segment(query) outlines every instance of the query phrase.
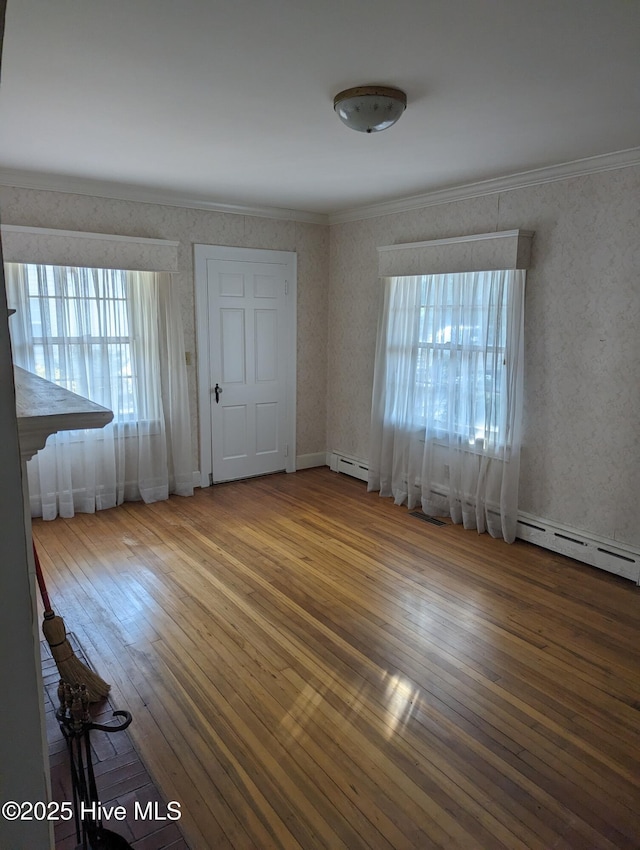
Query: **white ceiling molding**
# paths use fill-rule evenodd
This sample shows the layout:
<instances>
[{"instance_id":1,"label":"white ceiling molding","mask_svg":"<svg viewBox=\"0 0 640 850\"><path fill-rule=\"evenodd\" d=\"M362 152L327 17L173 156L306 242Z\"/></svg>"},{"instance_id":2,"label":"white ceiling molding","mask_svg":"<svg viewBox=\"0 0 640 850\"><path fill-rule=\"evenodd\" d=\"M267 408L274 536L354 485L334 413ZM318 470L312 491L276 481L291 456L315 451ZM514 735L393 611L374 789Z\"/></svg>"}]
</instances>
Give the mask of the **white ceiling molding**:
<instances>
[{"instance_id":1,"label":"white ceiling molding","mask_svg":"<svg viewBox=\"0 0 640 850\"><path fill-rule=\"evenodd\" d=\"M557 165L430 192L422 194L355 208L330 214L329 223L334 224L365 219L404 212L426 207L547 183L630 166L640 165L640 147L591 157Z\"/></svg>"},{"instance_id":2,"label":"white ceiling molding","mask_svg":"<svg viewBox=\"0 0 640 850\"><path fill-rule=\"evenodd\" d=\"M629 149L500 177L399 198L389 201L351 208L326 215L321 213L266 206L239 205L191 197L177 193L127 184L74 177L66 177L37 172L0 168L0 186L59 192L217 212L320 224L337 224L409 211L425 207L483 196L615 169L640 165L640 146Z\"/></svg>"},{"instance_id":3,"label":"white ceiling molding","mask_svg":"<svg viewBox=\"0 0 640 850\"><path fill-rule=\"evenodd\" d=\"M531 243L534 235L532 231L510 230L410 243L404 243L378 247L379 277L386 277L440 274L507 269L527 269L530 263Z\"/></svg>"},{"instance_id":4,"label":"white ceiling molding","mask_svg":"<svg viewBox=\"0 0 640 850\"><path fill-rule=\"evenodd\" d=\"M121 200L241 215L328 225L328 216L324 214L269 206L231 204L200 198L194 198L180 193L115 182L103 181L77 177L68 177L37 172L0 168L0 186L50 191Z\"/></svg>"},{"instance_id":5,"label":"white ceiling molding","mask_svg":"<svg viewBox=\"0 0 640 850\"><path fill-rule=\"evenodd\" d=\"M35 263L65 266L174 273L178 271L178 242L168 240L94 233L12 225L2 225L0 229L2 236L3 255L6 262Z\"/></svg>"}]
</instances>

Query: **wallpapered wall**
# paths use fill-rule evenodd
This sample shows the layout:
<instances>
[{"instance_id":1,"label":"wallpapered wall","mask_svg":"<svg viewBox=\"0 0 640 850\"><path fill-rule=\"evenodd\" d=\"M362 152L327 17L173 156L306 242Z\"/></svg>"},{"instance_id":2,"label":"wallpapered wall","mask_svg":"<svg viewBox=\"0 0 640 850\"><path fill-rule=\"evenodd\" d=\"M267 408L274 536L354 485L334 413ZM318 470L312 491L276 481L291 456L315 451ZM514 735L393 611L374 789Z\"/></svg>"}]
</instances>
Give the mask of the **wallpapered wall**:
<instances>
[{"instance_id":1,"label":"wallpapered wall","mask_svg":"<svg viewBox=\"0 0 640 850\"><path fill-rule=\"evenodd\" d=\"M521 510L636 547L640 542L640 167L632 167L410 211L327 227L319 225L27 189L0 188L0 212L4 223L179 240L179 285L187 350L195 352L192 243L202 243L298 251L298 339L297 454L302 455L330 450L368 459L370 405L380 286L377 276L377 246L517 228L535 230L526 301L525 441L521 469ZM189 367L194 443L197 447L196 364Z\"/></svg>"},{"instance_id":2,"label":"wallpapered wall","mask_svg":"<svg viewBox=\"0 0 640 850\"><path fill-rule=\"evenodd\" d=\"M518 228L535 231L530 269L527 276L524 437L520 484L520 507L523 511L634 546L640 545L640 167L631 167L417 210L331 226L330 247L329 348L330 403L328 407L328 449L368 459L369 417L378 309L382 285L377 278L377 246Z\"/></svg>"},{"instance_id":3,"label":"wallpapered wall","mask_svg":"<svg viewBox=\"0 0 640 850\"><path fill-rule=\"evenodd\" d=\"M179 288L187 352L196 352L194 307L193 244L199 243L297 252L298 285L297 296L297 455L326 451L326 402L324 390L326 382L327 334L328 226L215 212L46 191L0 187L0 216L3 224L9 224L166 239L180 242L178 261L180 273L174 278ZM195 355L188 370L189 377L194 453L194 470L199 469L197 415L196 363Z\"/></svg>"}]
</instances>

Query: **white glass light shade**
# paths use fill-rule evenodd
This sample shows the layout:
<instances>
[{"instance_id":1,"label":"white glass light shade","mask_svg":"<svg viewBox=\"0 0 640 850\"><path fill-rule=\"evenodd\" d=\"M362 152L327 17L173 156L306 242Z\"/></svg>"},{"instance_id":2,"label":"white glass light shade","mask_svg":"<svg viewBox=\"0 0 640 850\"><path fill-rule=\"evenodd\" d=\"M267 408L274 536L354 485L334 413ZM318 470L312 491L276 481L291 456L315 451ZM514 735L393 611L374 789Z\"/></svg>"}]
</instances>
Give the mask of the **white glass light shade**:
<instances>
[{"instance_id":1,"label":"white glass light shade","mask_svg":"<svg viewBox=\"0 0 640 850\"><path fill-rule=\"evenodd\" d=\"M352 88L341 92L334 98L334 109L343 123L355 131L370 133L381 131L396 123L406 108L406 94L398 89L379 86L365 86Z\"/></svg>"}]
</instances>

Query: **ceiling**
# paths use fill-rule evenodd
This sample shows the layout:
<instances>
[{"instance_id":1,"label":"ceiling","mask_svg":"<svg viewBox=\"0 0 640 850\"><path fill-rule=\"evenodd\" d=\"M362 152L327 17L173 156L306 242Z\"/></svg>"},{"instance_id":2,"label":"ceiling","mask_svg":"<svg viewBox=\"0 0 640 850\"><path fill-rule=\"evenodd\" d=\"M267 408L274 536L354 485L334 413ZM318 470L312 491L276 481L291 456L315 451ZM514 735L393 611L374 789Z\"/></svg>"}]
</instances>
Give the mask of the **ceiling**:
<instances>
[{"instance_id":1,"label":"ceiling","mask_svg":"<svg viewBox=\"0 0 640 850\"><path fill-rule=\"evenodd\" d=\"M21 175L35 185L48 179L114 182L125 186L229 204L270 206L326 214L640 146L640 2L629 0L289 0L8 0L0 101L0 181ZM407 91L408 109L396 127L369 136L348 130L333 113L333 96L343 88L373 83L395 86Z\"/></svg>"}]
</instances>

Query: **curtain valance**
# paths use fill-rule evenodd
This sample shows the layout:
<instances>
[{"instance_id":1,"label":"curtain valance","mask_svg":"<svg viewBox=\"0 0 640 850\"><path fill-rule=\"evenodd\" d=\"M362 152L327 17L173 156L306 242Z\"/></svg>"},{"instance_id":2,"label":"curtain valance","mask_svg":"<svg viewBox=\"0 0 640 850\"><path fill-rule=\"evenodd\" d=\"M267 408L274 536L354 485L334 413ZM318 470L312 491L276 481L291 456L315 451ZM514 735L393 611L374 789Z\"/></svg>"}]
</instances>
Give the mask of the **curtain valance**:
<instances>
[{"instance_id":1,"label":"curtain valance","mask_svg":"<svg viewBox=\"0 0 640 850\"><path fill-rule=\"evenodd\" d=\"M63 266L175 273L178 269L178 242L159 239L9 225L1 225L4 260L10 262Z\"/></svg>"},{"instance_id":2,"label":"curtain valance","mask_svg":"<svg viewBox=\"0 0 640 850\"><path fill-rule=\"evenodd\" d=\"M480 271L528 269L530 260L530 253L533 231L512 230L459 237L393 245L379 247L379 277L426 275Z\"/></svg>"}]
</instances>

